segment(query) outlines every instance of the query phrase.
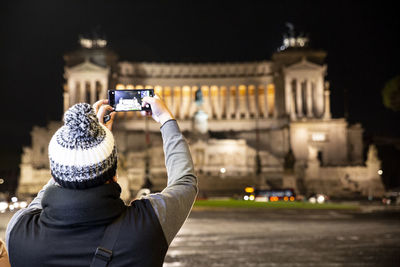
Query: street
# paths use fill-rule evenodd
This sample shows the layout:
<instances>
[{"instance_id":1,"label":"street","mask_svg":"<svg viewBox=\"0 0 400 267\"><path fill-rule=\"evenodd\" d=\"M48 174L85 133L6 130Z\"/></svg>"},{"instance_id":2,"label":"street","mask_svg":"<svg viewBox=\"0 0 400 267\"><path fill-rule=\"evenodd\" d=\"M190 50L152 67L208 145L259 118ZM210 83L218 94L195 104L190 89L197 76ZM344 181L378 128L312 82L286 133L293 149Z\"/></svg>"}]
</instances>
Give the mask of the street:
<instances>
[{"instance_id":1,"label":"street","mask_svg":"<svg viewBox=\"0 0 400 267\"><path fill-rule=\"evenodd\" d=\"M222 266L286 266L291 267L336 266L364 266L385 267L400 266L400 210L371 211L295 210L204 210L196 208L191 214L189 218L170 246L165 262L164 267L185 266L207 267ZM0 214L0 222L1 238L4 238L4 231L11 214Z\"/></svg>"},{"instance_id":2,"label":"street","mask_svg":"<svg viewBox=\"0 0 400 267\"><path fill-rule=\"evenodd\" d=\"M375 266L400 266L400 213L385 212L359 213L339 211L291 210L269 210L262 211L193 211L190 217L172 243L167 255L164 266L202 266L206 267L217 266L309 266Z\"/></svg>"}]
</instances>

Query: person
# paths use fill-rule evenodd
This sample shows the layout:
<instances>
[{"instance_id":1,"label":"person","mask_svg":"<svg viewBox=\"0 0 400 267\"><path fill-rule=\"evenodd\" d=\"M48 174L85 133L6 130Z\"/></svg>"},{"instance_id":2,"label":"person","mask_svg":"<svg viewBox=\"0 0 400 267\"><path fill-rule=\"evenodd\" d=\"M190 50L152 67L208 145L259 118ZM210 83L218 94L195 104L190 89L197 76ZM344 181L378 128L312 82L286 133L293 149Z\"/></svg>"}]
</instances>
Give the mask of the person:
<instances>
[{"instance_id":1,"label":"person","mask_svg":"<svg viewBox=\"0 0 400 267\"><path fill-rule=\"evenodd\" d=\"M151 111L146 112L161 124L160 130L162 138L168 179L166 188L161 193L154 193L133 201L127 207L120 198L121 188L117 182L117 152L112 131L115 114L107 100L97 101L93 107L85 103L74 104L64 115L64 124L53 136L49 144L49 158L52 177L25 210L20 210L11 218L6 230L6 242L12 267L29 266L90 266L93 261L103 260L108 261L111 255L110 266L162 266L168 247L188 216L198 191L197 180L187 142L180 131L177 122L160 97L154 97L145 97L142 105L151 104ZM101 249L100 243L104 237L107 226L115 224L120 221L120 228L113 248L108 250ZM103 118L107 111L111 113L111 119L105 124ZM103 251L109 253L104 257Z\"/></svg>"}]
</instances>

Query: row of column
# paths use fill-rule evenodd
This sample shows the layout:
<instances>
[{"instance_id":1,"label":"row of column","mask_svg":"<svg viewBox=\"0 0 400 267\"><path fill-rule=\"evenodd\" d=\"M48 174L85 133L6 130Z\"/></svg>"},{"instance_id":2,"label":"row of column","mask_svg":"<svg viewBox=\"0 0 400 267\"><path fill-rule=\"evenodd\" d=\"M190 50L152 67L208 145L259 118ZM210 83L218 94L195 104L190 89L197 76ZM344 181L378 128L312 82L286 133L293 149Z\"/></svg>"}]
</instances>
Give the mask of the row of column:
<instances>
[{"instance_id":1,"label":"row of column","mask_svg":"<svg viewBox=\"0 0 400 267\"><path fill-rule=\"evenodd\" d=\"M191 119L196 111L200 108L207 113L210 119L237 119L262 118L275 117L277 114L275 108L275 88L273 84L264 84L262 85L243 85L221 86L212 86L206 85L200 86L203 98L201 107L198 107L195 101L196 93L198 86L177 86L173 87L169 86L155 86L154 88L156 93L162 96L167 105L178 119ZM124 87L120 85L116 89L121 89L126 88L133 89L153 88L150 86L135 86L129 85ZM119 116L134 117L141 118L136 113L119 114Z\"/></svg>"},{"instance_id":2,"label":"row of column","mask_svg":"<svg viewBox=\"0 0 400 267\"><path fill-rule=\"evenodd\" d=\"M303 117L312 118L319 117L323 114L324 92L323 80L321 76L315 79L310 79L299 77L285 77L285 101L286 111L292 119L303 118Z\"/></svg>"},{"instance_id":3,"label":"row of column","mask_svg":"<svg viewBox=\"0 0 400 267\"><path fill-rule=\"evenodd\" d=\"M76 103L84 102L92 104L99 99L103 99L107 98L107 80L99 80L95 79L87 80L82 80L68 79L68 97L69 101L68 106L71 106Z\"/></svg>"}]
</instances>

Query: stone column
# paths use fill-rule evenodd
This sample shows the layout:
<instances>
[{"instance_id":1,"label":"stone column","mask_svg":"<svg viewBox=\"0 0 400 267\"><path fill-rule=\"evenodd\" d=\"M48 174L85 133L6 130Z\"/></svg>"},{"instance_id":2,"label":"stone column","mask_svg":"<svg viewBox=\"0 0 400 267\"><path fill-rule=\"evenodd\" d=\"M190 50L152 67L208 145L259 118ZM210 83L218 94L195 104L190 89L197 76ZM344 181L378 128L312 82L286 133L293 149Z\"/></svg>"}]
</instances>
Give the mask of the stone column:
<instances>
[{"instance_id":1,"label":"stone column","mask_svg":"<svg viewBox=\"0 0 400 267\"><path fill-rule=\"evenodd\" d=\"M70 96L69 92L65 91L64 91L63 95L64 105L64 112L67 111L70 106Z\"/></svg>"},{"instance_id":2,"label":"stone column","mask_svg":"<svg viewBox=\"0 0 400 267\"><path fill-rule=\"evenodd\" d=\"M165 103L167 106L171 111L173 110L172 101L172 92L173 88L169 86L167 87L163 87L163 95ZM173 115L175 116L174 112Z\"/></svg>"},{"instance_id":3,"label":"stone column","mask_svg":"<svg viewBox=\"0 0 400 267\"><path fill-rule=\"evenodd\" d=\"M208 118L212 118L212 109L210 103L210 94L211 92L210 87L209 85L202 87L203 99L203 108L204 112L208 115Z\"/></svg>"},{"instance_id":4,"label":"stone column","mask_svg":"<svg viewBox=\"0 0 400 267\"><path fill-rule=\"evenodd\" d=\"M236 85L235 88L235 106L234 110L235 114L235 119L240 119L240 110L239 112L240 106L240 101L239 90L239 86Z\"/></svg>"},{"instance_id":5,"label":"stone column","mask_svg":"<svg viewBox=\"0 0 400 267\"><path fill-rule=\"evenodd\" d=\"M268 84L265 84L264 87L264 102L265 104L264 106L264 110L265 116L263 117L267 118L269 117L268 96Z\"/></svg>"},{"instance_id":6,"label":"stone column","mask_svg":"<svg viewBox=\"0 0 400 267\"><path fill-rule=\"evenodd\" d=\"M91 80L90 83L90 104L94 104L98 99L96 99L96 80Z\"/></svg>"},{"instance_id":7,"label":"stone column","mask_svg":"<svg viewBox=\"0 0 400 267\"><path fill-rule=\"evenodd\" d=\"M258 108L257 93L257 89L256 85L252 85L248 87L249 105L249 110L254 117L258 117Z\"/></svg>"},{"instance_id":8,"label":"stone column","mask_svg":"<svg viewBox=\"0 0 400 267\"><path fill-rule=\"evenodd\" d=\"M300 79L296 79L296 93L297 109L298 113L297 115L298 117L302 117L303 116L302 111L303 106L302 105L302 88L301 84Z\"/></svg>"},{"instance_id":9,"label":"stone column","mask_svg":"<svg viewBox=\"0 0 400 267\"><path fill-rule=\"evenodd\" d=\"M306 80L306 85L307 103L307 117L311 118L312 117L313 117L312 111L313 107L312 106L312 93L311 82L310 80Z\"/></svg>"},{"instance_id":10,"label":"stone column","mask_svg":"<svg viewBox=\"0 0 400 267\"><path fill-rule=\"evenodd\" d=\"M174 88L173 92L174 90L173 97L174 107L175 113L176 113L178 118L181 119L182 117L182 105L181 107L182 101L182 87L177 87L179 86L175 87Z\"/></svg>"},{"instance_id":11,"label":"stone column","mask_svg":"<svg viewBox=\"0 0 400 267\"><path fill-rule=\"evenodd\" d=\"M234 110L234 96L232 94L232 86L230 85L227 86L226 96L227 100L226 98L226 117L227 119L231 119L232 118L232 114Z\"/></svg>"},{"instance_id":12,"label":"stone column","mask_svg":"<svg viewBox=\"0 0 400 267\"><path fill-rule=\"evenodd\" d=\"M189 113L189 118L192 119L194 115L197 110L197 106L195 102L195 95L198 88L195 86L190 86L190 96Z\"/></svg>"},{"instance_id":13,"label":"stone column","mask_svg":"<svg viewBox=\"0 0 400 267\"><path fill-rule=\"evenodd\" d=\"M293 121L297 119L295 111L295 98L294 94L291 94L292 98L291 96L291 103L290 107L291 105L290 116L291 120L293 120Z\"/></svg>"},{"instance_id":14,"label":"stone column","mask_svg":"<svg viewBox=\"0 0 400 267\"><path fill-rule=\"evenodd\" d=\"M80 98L79 102L87 102L85 101L86 93L86 89L87 91L86 84L87 86L87 81L84 81L81 83Z\"/></svg>"},{"instance_id":15,"label":"stone column","mask_svg":"<svg viewBox=\"0 0 400 267\"><path fill-rule=\"evenodd\" d=\"M239 86L239 106L240 114L244 114L244 118L248 118L249 116L249 112L247 102L248 98L247 97L247 85L244 85L244 87ZM238 116L241 117L242 115Z\"/></svg>"},{"instance_id":16,"label":"stone column","mask_svg":"<svg viewBox=\"0 0 400 267\"><path fill-rule=\"evenodd\" d=\"M190 109L191 88L188 86L183 86L181 89L182 97L181 112L181 117L182 119L186 119L188 117L189 107Z\"/></svg>"},{"instance_id":17,"label":"stone column","mask_svg":"<svg viewBox=\"0 0 400 267\"><path fill-rule=\"evenodd\" d=\"M315 108L317 112L316 116L321 117L321 116L323 113L323 109L324 103L323 94L324 88L323 84L323 80L322 76L321 76L317 78L315 97L314 95L316 102L316 106Z\"/></svg>"},{"instance_id":18,"label":"stone column","mask_svg":"<svg viewBox=\"0 0 400 267\"><path fill-rule=\"evenodd\" d=\"M217 108L218 112L217 114L217 118L220 119L222 118L222 116L224 109L224 105L223 100L224 98L222 94L222 90L221 86L218 86L217 89Z\"/></svg>"},{"instance_id":19,"label":"stone column","mask_svg":"<svg viewBox=\"0 0 400 267\"><path fill-rule=\"evenodd\" d=\"M272 104L273 102L273 117L276 118L278 117L277 107L276 94L276 89L275 84L273 88L274 88L274 89L272 97L273 99Z\"/></svg>"},{"instance_id":20,"label":"stone column","mask_svg":"<svg viewBox=\"0 0 400 267\"><path fill-rule=\"evenodd\" d=\"M178 115L175 108L176 106L176 101L175 90L175 86L171 86L170 96L171 110L173 112L174 116L176 116L177 120L179 117L179 113Z\"/></svg>"},{"instance_id":21,"label":"stone column","mask_svg":"<svg viewBox=\"0 0 400 267\"><path fill-rule=\"evenodd\" d=\"M286 113L289 115L291 113L291 109L293 109L293 107L291 107L292 95L291 78L287 76L285 76L285 103Z\"/></svg>"},{"instance_id":22,"label":"stone column","mask_svg":"<svg viewBox=\"0 0 400 267\"><path fill-rule=\"evenodd\" d=\"M254 114L255 118L259 118L260 116L260 111L259 107L260 109L259 94L259 85L257 84L254 88L253 100L255 113Z\"/></svg>"},{"instance_id":23,"label":"stone column","mask_svg":"<svg viewBox=\"0 0 400 267\"><path fill-rule=\"evenodd\" d=\"M265 101L264 90L264 86L262 85L258 85L256 89L257 90L257 94L256 96L258 101L256 102L258 103L257 108L257 113L260 118L262 114L264 118L265 116Z\"/></svg>"},{"instance_id":24,"label":"stone column","mask_svg":"<svg viewBox=\"0 0 400 267\"><path fill-rule=\"evenodd\" d=\"M105 99L109 96L107 95L108 87L107 80L103 79L100 84L101 84L101 89L100 98Z\"/></svg>"},{"instance_id":25,"label":"stone column","mask_svg":"<svg viewBox=\"0 0 400 267\"><path fill-rule=\"evenodd\" d=\"M228 96L228 89L230 89L226 86L220 86L219 89L220 89L219 94L220 92L220 96L221 112L221 118L227 118Z\"/></svg>"},{"instance_id":26,"label":"stone column","mask_svg":"<svg viewBox=\"0 0 400 267\"><path fill-rule=\"evenodd\" d=\"M330 101L330 95L329 84L330 83L326 82L326 89L324 91L325 102L324 105L324 112L323 119L327 120L331 119Z\"/></svg>"},{"instance_id":27,"label":"stone column","mask_svg":"<svg viewBox=\"0 0 400 267\"><path fill-rule=\"evenodd\" d=\"M69 78L68 81L68 87L69 97L68 104L68 108L75 103L76 95L76 81L73 79Z\"/></svg>"},{"instance_id":28,"label":"stone column","mask_svg":"<svg viewBox=\"0 0 400 267\"><path fill-rule=\"evenodd\" d=\"M221 109L219 98L220 98L219 93L219 87L214 86L210 86L210 101L212 110L212 114L211 118L217 117L216 118L220 119Z\"/></svg>"}]
</instances>

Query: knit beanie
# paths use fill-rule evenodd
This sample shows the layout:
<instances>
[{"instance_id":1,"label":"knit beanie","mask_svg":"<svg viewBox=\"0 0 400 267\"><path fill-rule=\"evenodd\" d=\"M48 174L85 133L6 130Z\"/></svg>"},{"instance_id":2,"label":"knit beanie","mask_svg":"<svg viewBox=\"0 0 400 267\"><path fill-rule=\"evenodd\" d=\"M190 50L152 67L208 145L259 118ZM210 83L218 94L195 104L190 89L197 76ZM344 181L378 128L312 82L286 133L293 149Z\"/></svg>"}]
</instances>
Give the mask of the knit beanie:
<instances>
[{"instance_id":1,"label":"knit beanie","mask_svg":"<svg viewBox=\"0 0 400 267\"><path fill-rule=\"evenodd\" d=\"M110 130L103 125L99 123L94 110L88 103L80 103L74 105L65 112L64 117L64 124L53 136L49 144L49 152L50 168L53 178L63 187L73 189L85 189L101 185L115 176L117 165L117 154L113 135Z\"/></svg>"}]
</instances>

